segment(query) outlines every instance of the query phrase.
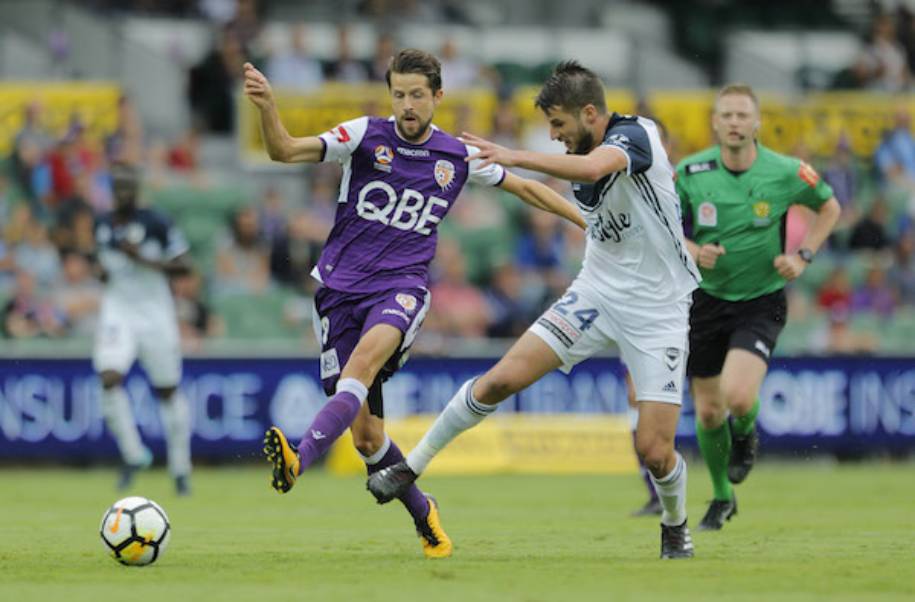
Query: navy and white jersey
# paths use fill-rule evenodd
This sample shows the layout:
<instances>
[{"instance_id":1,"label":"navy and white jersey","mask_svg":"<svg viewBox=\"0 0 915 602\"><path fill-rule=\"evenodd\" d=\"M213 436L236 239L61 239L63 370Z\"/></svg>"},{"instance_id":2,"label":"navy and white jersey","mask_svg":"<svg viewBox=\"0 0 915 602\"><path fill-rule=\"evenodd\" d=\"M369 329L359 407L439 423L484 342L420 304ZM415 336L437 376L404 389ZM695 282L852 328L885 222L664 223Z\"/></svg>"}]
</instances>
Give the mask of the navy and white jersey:
<instances>
[{"instance_id":1,"label":"navy and white jersey","mask_svg":"<svg viewBox=\"0 0 915 602\"><path fill-rule=\"evenodd\" d=\"M163 272L144 266L133 260L119 248L123 241L138 246L141 257L156 261L169 261L189 251L189 246L183 234L163 215L151 209L142 208L137 210L128 222L115 224L113 211L98 218L95 227L95 235L98 258L107 275L105 299L132 305L173 307L173 302L167 278Z\"/></svg>"},{"instance_id":2,"label":"navy and white jersey","mask_svg":"<svg viewBox=\"0 0 915 602\"><path fill-rule=\"evenodd\" d=\"M690 294L696 287L700 278L698 270L687 250L681 223L679 199L674 189L674 173L660 139L655 123L647 118L613 113L601 144L619 149L627 156L626 170L608 175L594 183L573 183L574 195L588 225L585 255L580 279L603 294L610 301L634 307L656 307L673 303Z\"/></svg>"}]
</instances>

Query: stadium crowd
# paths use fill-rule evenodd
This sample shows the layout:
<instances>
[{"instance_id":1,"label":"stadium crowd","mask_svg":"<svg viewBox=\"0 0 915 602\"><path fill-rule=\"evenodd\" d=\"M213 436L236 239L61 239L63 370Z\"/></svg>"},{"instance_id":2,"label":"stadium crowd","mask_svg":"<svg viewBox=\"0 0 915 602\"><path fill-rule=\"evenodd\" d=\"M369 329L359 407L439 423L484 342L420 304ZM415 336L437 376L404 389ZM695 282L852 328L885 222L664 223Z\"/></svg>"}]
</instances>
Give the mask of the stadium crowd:
<instances>
[{"instance_id":1,"label":"stadium crowd","mask_svg":"<svg viewBox=\"0 0 915 602\"><path fill-rule=\"evenodd\" d=\"M93 139L75 116L64 136L53 137L45 127L40 102L28 104L9 156L0 161L0 331L8 338L91 337L102 289L94 265L93 221L112 205L108 167L117 160L142 165L145 175L145 201L169 212L190 239L196 270L173 281L184 336L189 348L210 337L301 337L310 335L310 300L316 285L308 276L333 221L340 170L337 166L323 165L301 170L307 192L306 198L287 198L277 186L245 191L223 187L203 169L201 140L210 135L231 133L236 124L234 96L244 60L255 60L275 83L309 90L328 82L379 81L398 42L394 35L379 34L374 55L362 61L351 56L346 27L339 28L336 60L320 62L310 57L307 26L292 26L289 48L274 52L263 41L261 15L255 2L242 1L222 24L214 46L200 63L188 67L188 102L195 120L193 128L165 144L146 135L130 98L119 101L117 129L103 139ZM784 335L785 350L841 353L887 351L911 347L915 329L915 146L908 110L900 110L873 157L861 160L843 140L830 156L812 156L802 147L793 151L816 167L833 188L844 209L840 229L800 281L791 287L789 327ZM584 235L550 215L529 211L497 191L469 188L445 221L434 266L432 310L423 331L428 346L444 348L450 340L517 336L567 287L580 262ZM461 55L454 43L446 39L440 49L445 89L486 86L504 100L511 91L496 69ZM522 132L512 104L503 100L493 113L490 137L506 145L526 146L546 132ZM799 209L789 214L787 246L800 242L808 217ZM874 36L897 30L877 22ZM569 195L568 186L552 182L561 193ZM898 337L896 348L882 335ZM915 54L899 51L906 62Z\"/></svg>"}]
</instances>

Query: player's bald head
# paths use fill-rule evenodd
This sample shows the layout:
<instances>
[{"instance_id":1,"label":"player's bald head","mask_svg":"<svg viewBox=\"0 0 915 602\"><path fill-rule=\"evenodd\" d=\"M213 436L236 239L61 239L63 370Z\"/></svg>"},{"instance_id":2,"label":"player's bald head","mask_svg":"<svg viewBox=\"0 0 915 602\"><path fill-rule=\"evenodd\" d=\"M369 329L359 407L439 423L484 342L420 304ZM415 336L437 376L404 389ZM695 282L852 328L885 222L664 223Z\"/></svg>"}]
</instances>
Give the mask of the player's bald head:
<instances>
[{"instance_id":1,"label":"player's bald head","mask_svg":"<svg viewBox=\"0 0 915 602\"><path fill-rule=\"evenodd\" d=\"M598 76L590 70L584 67L576 61L571 60L559 63L544 84L535 100L535 106L545 113L550 109L558 107L564 111L571 113L575 113L590 104L594 106L601 115L607 112L604 88Z\"/></svg>"}]
</instances>

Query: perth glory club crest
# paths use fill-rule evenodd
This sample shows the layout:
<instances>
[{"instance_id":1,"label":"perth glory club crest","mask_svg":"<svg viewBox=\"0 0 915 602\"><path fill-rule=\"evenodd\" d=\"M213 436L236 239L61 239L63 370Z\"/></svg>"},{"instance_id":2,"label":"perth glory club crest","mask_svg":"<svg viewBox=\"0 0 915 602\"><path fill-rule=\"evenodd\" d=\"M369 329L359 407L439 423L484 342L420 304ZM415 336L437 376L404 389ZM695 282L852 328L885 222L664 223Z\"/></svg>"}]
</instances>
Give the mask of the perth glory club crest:
<instances>
[{"instance_id":1,"label":"perth glory club crest","mask_svg":"<svg viewBox=\"0 0 915 602\"><path fill-rule=\"evenodd\" d=\"M450 161L444 160L439 160L435 162L434 171L434 176L437 183L443 190L448 189L453 182L455 173L455 167Z\"/></svg>"}]
</instances>

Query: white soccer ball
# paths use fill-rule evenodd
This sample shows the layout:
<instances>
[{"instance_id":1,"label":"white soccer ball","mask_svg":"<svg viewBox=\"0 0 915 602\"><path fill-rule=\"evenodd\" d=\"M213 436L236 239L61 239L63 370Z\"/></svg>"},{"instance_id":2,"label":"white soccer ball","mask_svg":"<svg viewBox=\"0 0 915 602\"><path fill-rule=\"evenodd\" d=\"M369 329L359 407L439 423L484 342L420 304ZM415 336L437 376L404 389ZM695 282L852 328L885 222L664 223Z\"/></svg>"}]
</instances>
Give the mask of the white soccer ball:
<instances>
[{"instance_id":1,"label":"white soccer ball","mask_svg":"<svg viewBox=\"0 0 915 602\"><path fill-rule=\"evenodd\" d=\"M171 528L166 512L153 501L143 497L134 496L119 500L104 512L100 528L100 535L106 548L114 559L124 565L139 566L151 564L162 556L170 540Z\"/></svg>"}]
</instances>

